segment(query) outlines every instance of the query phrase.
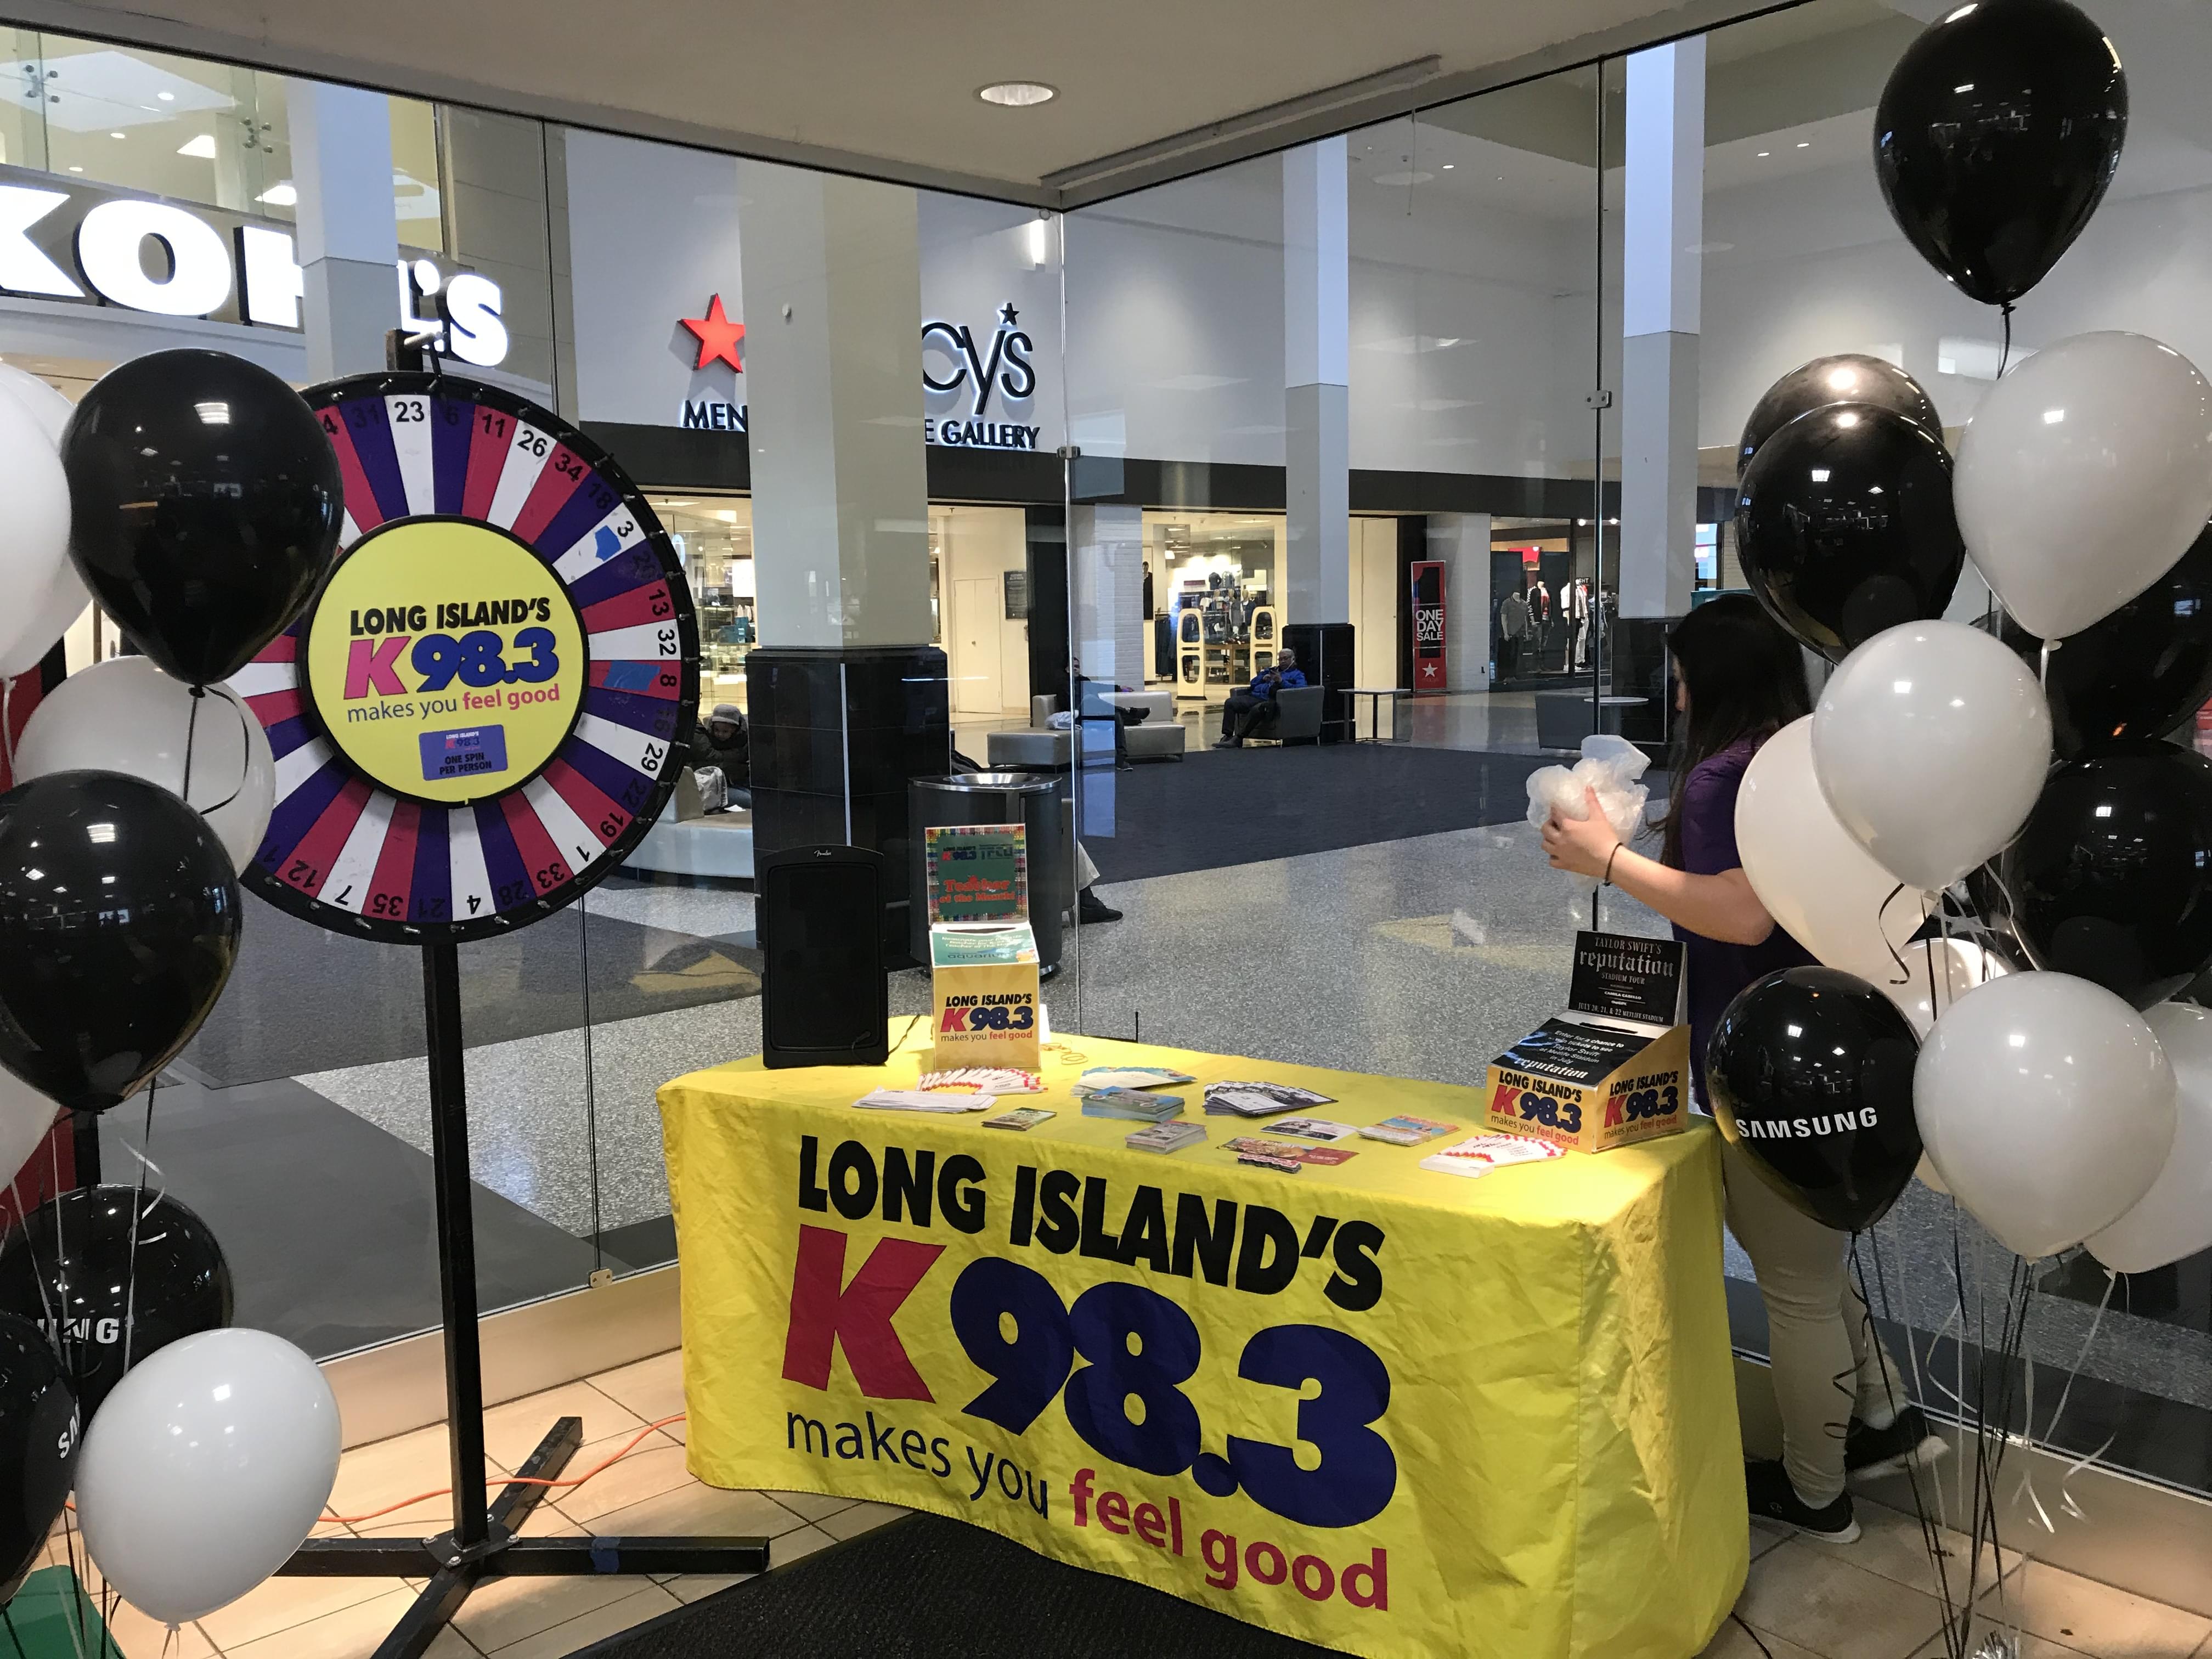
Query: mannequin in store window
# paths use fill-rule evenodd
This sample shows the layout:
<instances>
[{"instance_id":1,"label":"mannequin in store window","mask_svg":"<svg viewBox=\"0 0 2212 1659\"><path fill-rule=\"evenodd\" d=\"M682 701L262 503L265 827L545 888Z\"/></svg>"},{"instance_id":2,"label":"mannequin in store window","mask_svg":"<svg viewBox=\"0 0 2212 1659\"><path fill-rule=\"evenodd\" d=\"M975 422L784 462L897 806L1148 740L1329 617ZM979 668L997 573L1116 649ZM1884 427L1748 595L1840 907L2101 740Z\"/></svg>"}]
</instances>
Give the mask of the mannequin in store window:
<instances>
[{"instance_id":1,"label":"mannequin in store window","mask_svg":"<svg viewBox=\"0 0 2212 1659\"><path fill-rule=\"evenodd\" d=\"M1519 592L1509 592L1500 604L1498 617L1499 642L1497 654L1500 677L1510 677L1517 671L1522 641L1528 630L1529 613L1526 599Z\"/></svg>"},{"instance_id":2,"label":"mannequin in store window","mask_svg":"<svg viewBox=\"0 0 2212 1659\"><path fill-rule=\"evenodd\" d=\"M1587 666L1590 623L1589 591L1586 584L1579 578L1572 582L1568 599L1568 611L1572 628L1572 664L1578 671Z\"/></svg>"},{"instance_id":3,"label":"mannequin in store window","mask_svg":"<svg viewBox=\"0 0 2212 1659\"><path fill-rule=\"evenodd\" d=\"M1591 793L1589 820L1549 819L1541 838L1553 866L1610 882L1669 920L1686 946L1692 1075L1701 1097L1707 1040L1729 1001L1756 978L1814 959L1771 919L1742 870L1733 824L1742 775L1761 744L1810 708L1801 651L1749 595L1723 595L1677 622L1668 638L1676 684L1674 789L1658 860L1632 850L1616 837ZM1898 1472L1941 1455L1944 1446L1907 1395L1848 1272L1850 1237L1805 1217L1765 1185L1743 1150L1723 1143L1727 1225L1750 1256L1769 1315L1773 1384L1783 1421L1784 1459L1746 1462L1751 1514L1825 1542L1848 1543L1859 1536L1845 1479Z\"/></svg>"}]
</instances>

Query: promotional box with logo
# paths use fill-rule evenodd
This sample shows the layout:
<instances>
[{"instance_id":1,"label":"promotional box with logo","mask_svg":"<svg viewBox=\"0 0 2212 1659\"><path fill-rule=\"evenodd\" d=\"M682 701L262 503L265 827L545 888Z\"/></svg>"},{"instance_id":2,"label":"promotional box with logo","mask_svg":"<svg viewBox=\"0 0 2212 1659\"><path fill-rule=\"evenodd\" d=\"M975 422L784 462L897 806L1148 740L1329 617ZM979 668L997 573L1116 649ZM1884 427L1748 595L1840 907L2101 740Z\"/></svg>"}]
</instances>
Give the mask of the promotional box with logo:
<instances>
[{"instance_id":1,"label":"promotional box with logo","mask_svg":"<svg viewBox=\"0 0 2212 1659\"><path fill-rule=\"evenodd\" d=\"M1583 931L1577 935L1569 1007L1500 1054L1486 1069L1487 1127L1537 1138L1576 1152L1595 1152L1679 1132L1688 1121L1688 1029L1679 1021L1683 981L1683 947L1674 941Z\"/></svg>"},{"instance_id":2,"label":"promotional box with logo","mask_svg":"<svg viewBox=\"0 0 2212 1659\"><path fill-rule=\"evenodd\" d=\"M1021 824L933 827L924 832L934 1016L933 1065L938 1069L999 1065L1036 1072L1041 1064L1042 1012L1040 997L1040 963L1028 915L1025 830Z\"/></svg>"}]
</instances>

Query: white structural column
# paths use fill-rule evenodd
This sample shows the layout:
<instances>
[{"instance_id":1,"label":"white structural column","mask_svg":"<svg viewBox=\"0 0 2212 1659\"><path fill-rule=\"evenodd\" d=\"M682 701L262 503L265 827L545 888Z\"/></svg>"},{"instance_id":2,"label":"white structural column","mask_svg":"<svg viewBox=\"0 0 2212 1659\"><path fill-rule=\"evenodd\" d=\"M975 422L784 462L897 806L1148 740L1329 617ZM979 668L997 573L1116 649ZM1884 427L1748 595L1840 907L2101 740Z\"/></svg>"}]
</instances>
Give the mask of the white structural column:
<instances>
[{"instance_id":1,"label":"white structural column","mask_svg":"<svg viewBox=\"0 0 2212 1659\"><path fill-rule=\"evenodd\" d=\"M1483 689L1487 684L1492 643L1492 606L1500 597L1490 592L1492 515L1486 513L1429 514L1425 522L1426 556L1445 564L1446 642L1445 660L1448 689L1455 690Z\"/></svg>"},{"instance_id":2,"label":"white structural column","mask_svg":"<svg viewBox=\"0 0 2212 1659\"><path fill-rule=\"evenodd\" d=\"M386 336L399 321L398 246L388 100L383 93L292 78L286 82L287 116L296 195L300 296L311 380L380 370L386 366Z\"/></svg>"},{"instance_id":3,"label":"white structural column","mask_svg":"<svg viewBox=\"0 0 2212 1659\"><path fill-rule=\"evenodd\" d=\"M1069 539L1075 620L1073 653L1087 679L1142 690L1145 680L1145 649L1149 627L1141 612L1144 567L1141 508L1119 505L1077 505L1073 510Z\"/></svg>"},{"instance_id":4,"label":"white structural column","mask_svg":"<svg viewBox=\"0 0 2212 1659\"><path fill-rule=\"evenodd\" d=\"M916 193L914 189L750 161L738 165L743 210L740 255L746 330L744 343L761 642L769 647L829 648L926 644L931 640Z\"/></svg>"},{"instance_id":5,"label":"white structural column","mask_svg":"<svg viewBox=\"0 0 2212 1659\"><path fill-rule=\"evenodd\" d=\"M1341 136L1297 147L1283 155L1285 433L1287 529L1285 554L1288 624L1350 622L1349 527L1347 143Z\"/></svg>"},{"instance_id":6,"label":"white structural column","mask_svg":"<svg viewBox=\"0 0 2212 1659\"><path fill-rule=\"evenodd\" d=\"M1701 35L1640 52L1627 58L1621 396L1620 614L1626 617L1679 617L1687 611L1695 582L1695 535L1705 66L1705 40Z\"/></svg>"}]
</instances>

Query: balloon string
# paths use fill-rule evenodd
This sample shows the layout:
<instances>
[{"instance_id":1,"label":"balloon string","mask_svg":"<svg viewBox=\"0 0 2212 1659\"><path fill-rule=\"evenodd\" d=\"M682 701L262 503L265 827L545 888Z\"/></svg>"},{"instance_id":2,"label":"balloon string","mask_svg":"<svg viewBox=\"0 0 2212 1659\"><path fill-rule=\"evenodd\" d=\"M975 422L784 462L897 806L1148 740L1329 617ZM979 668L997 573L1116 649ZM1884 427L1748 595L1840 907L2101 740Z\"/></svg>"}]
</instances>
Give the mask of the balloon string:
<instances>
[{"instance_id":1,"label":"balloon string","mask_svg":"<svg viewBox=\"0 0 2212 1659\"><path fill-rule=\"evenodd\" d=\"M243 794L251 775L252 746L246 726L247 715L242 705L233 695L222 700L232 707L240 723L241 770L239 786L225 799L199 810L204 818L228 807ZM191 734L188 728L186 772L188 780L190 765Z\"/></svg>"},{"instance_id":2,"label":"balloon string","mask_svg":"<svg viewBox=\"0 0 2212 1659\"><path fill-rule=\"evenodd\" d=\"M1913 1498L1914 1510L1935 1572L1947 1622L1955 1613L1942 1539L1941 1477L1936 1476L1936 1515L1932 1518L1923 1498L1917 1466L1908 1460L1905 1471ZM1859 1234L1852 1235L1850 1248L1850 1267L1856 1280L1862 1316L1866 1321L1866 1340L1879 1352L1881 1337L1873 1321L1874 1303L1867 1295L1865 1267L1858 1250ZM1871 1227L1864 1231L1875 1261L1875 1287L1885 1319L1897 1323L1890 1304L1887 1276L1881 1263L1878 1232ZM1886 1399L1893 1414L1899 1414L1912 1403L1898 1400L1898 1384L1888 1363L1879 1363ZM1912 1348L1910 1327L1905 1327L1909 1351Z\"/></svg>"},{"instance_id":3,"label":"balloon string","mask_svg":"<svg viewBox=\"0 0 2212 1659\"><path fill-rule=\"evenodd\" d=\"M2071 1367L2043 1437L2045 1445L2055 1444L2058 1427L2070 1397L2071 1390L2088 1358L2118 1282L2118 1274L2107 1268L2106 1288L2081 1346ZM2104 1445L2069 1467L2061 1480L2061 1509L2076 1519L2086 1519L2071 1494L2068 1484L2074 1474L2112 1444L2112 1438L2108 1437ZM2033 1489L2032 1462L2024 1474L2021 1488L2028 1494L2046 1531L2056 1532ZM2033 1438L2033 1416L2031 1404L2027 1419L2028 1434ZM2032 1403L2033 1358L2028 1363Z\"/></svg>"},{"instance_id":4,"label":"balloon string","mask_svg":"<svg viewBox=\"0 0 2212 1659\"><path fill-rule=\"evenodd\" d=\"M15 776L15 737L12 719L13 677L0 678L0 742L4 742L4 756L8 777L8 786L12 788L17 781Z\"/></svg>"},{"instance_id":5,"label":"balloon string","mask_svg":"<svg viewBox=\"0 0 2212 1659\"><path fill-rule=\"evenodd\" d=\"M2008 367L2011 343L2013 302L2007 301L2001 304L2001 315L2002 335L2000 362L1997 370L1997 378L2001 380Z\"/></svg>"},{"instance_id":6,"label":"balloon string","mask_svg":"<svg viewBox=\"0 0 2212 1659\"><path fill-rule=\"evenodd\" d=\"M1905 884L1900 881L1890 892L1877 908L1877 931L1898 971L1898 976L1889 983L1900 987L1909 985L1911 978L1910 969L1898 949L1890 943L1884 923L1887 910L1900 894L1906 890Z\"/></svg>"}]
</instances>

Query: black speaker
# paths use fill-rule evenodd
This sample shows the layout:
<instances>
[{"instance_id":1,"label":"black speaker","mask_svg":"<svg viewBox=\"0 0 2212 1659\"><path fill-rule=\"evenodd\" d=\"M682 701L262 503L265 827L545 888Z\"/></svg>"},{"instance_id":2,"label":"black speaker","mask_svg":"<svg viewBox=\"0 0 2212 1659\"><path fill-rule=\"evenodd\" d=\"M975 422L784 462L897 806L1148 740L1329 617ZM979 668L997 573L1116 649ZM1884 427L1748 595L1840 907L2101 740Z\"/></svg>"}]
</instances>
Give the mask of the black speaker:
<instances>
[{"instance_id":1,"label":"black speaker","mask_svg":"<svg viewBox=\"0 0 2212 1659\"><path fill-rule=\"evenodd\" d=\"M888 1056L888 992L883 940L884 869L880 854L849 845L795 848L757 860L757 935L765 965L762 996L763 1060L768 1068L831 1065L879 1066Z\"/></svg>"},{"instance_id":2,"label":"black speaker","mask_svg":"<svg viewBox=\"0 0 2212 1659\"><path fill-rule=\"evenodd\" d=\"M1349 739L1352 730L1349 697L1345 695L1356 683L1354 660L1354 629L1349 623L1291 623L1282 628L1283 643L1296 653L1297 665L1310 684L1327 688L1319 741L1325 744Z\"/></svg>"}]
</instances>

